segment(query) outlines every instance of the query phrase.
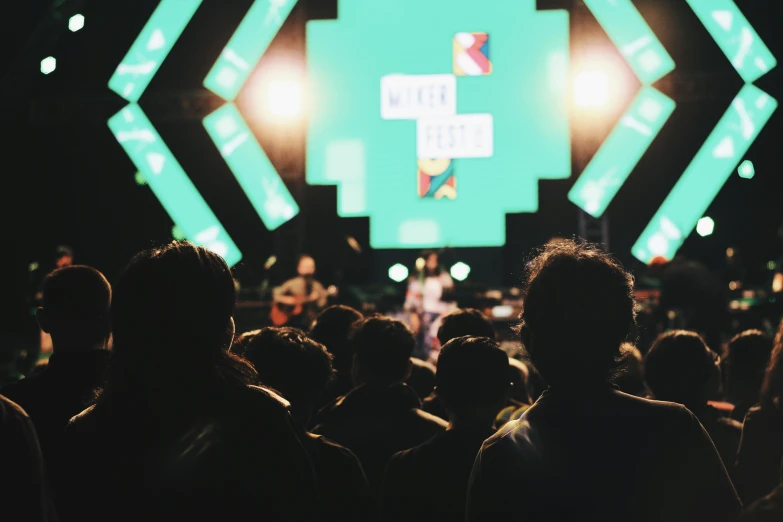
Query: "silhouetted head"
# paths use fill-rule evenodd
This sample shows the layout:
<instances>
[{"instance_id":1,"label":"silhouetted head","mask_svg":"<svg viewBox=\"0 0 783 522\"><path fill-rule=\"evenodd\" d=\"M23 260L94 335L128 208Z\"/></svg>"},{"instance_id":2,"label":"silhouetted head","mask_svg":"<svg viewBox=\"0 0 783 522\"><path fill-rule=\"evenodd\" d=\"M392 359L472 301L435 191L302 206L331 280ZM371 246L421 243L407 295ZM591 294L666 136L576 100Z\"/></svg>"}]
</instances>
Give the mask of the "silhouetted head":
<instances>
[{"instance_id":1,"label":"silhouetted head","mask_svg":"<svg viewBox=\"0 0 783 522\"><path fill-rule=\"evenodd\" d=\"M353 355L352 374L355 384L366 384L376 386L385 386L402 382L409 376L411 368L411 359L415 345L414 335L404 323L390 318L374 315L359 322L355 325L350 338L350 344Z\"/></svg>"},{"instance_id":2,"label":"silhouetted head","mask_svg":"<svg viewBox=\"0 0 783 522\"><path fill-rule=\"evenodd\" d=\"M703 408L707 401L716 395L720 386L720 378L719 357L708 348L703 338L696 333L683 330L673 330L660 335L655 341L646 355L644 363L646 384L656 399L684 404L692 409Z\"/></svg>"},{"instance_id":3,"label":"silhouetted head","mask_svg":"<svg viewBox=\"0 0 783 522\"><path fill-rule=\"evenodd\" d=\"M495 339L496 333L493 326L481 311L474 309L458 309L451 312L442 318L437 337L442 346L452 339L463 336L486 337Z\"/></svg>"},{"instance_id":4,"label":"silhouetted head","mask_svg":"<svg viewBox=\"0 0 783 522\"><path fill-rule=\"evenodd\" d=\"M120 387L145 386L154 389L164 385L175 388L185 383L201 386L225 376L223 370L241 380L254 372L234 363L228 353L234 331L235 286L230 269L220 256L204 248L185 242L172 242L166 246L141 252L132 259L115 286L112 307L114 354L111 364L109 386L116 385Z\"/></svg>"},{"instance_id":5,"label":"silhouetted head","mask_svg":"<svg viewBox=\"0 0 783 522\"><path fill-rule=\"evenodd\" d=\"M353 326L364 317L355 309L342 305L335 305L327 308L319 314L312 326L309 334L312 339L324 345L333 356L333 363L335 370L341 373L350 373L353 355L350 349L348 340Z\"/></svg>"},{"instance_id":6,"label":"silhouetted head","mask_svg":"<svg viewBox=\"0 0 783 522\"><path fill-rule=\"evenodd\" d=\"M304 332L291 327L277 328L269 327L242 335L233 351L249 360L256 369L260 383L277 391L290 402L294 416L304 424L308 421L321 395L325 389L332 375L331 356L324 346L306 336Z\"/></svg>"},{"instance_id":7,"label":"silhouetted head","mask_svg":"<svg viewBox=\"0 0 783 522\"><path fill-rule=\"evenodd\" d=\"M436 380L438 395L451 415L457 418L466 417L491 427L497 413L504 403L508 393L510 384L509 378L510 373L508 356L495 341L486 337L473 337L466 336L452 339L443 346L438 361Z\"/></svg>"},{"instance_id":8,"label":"silhouetted head","mask_svg":"<svg viewBox=\"0 0 783 522\"><path fill-rule=\"evenodd\" d=\"M760 401L762 407L768 409L783 409L783 321L781 321L774 342L773 348L767 368L762 386Z\"/></svg>"},{"instance_id":9,"label":"silhouetted head","mask_svg":"<svg viewBox=\"0 0 783 522\"><path fill-rule=\"evenodd\" d=\"M532 362L549 385L562 384L580 385L607 381L622 343L635 329L633 277L613 257L592 245L563 240L543 246L528 265L525 298L518 329Z\"/></svg>"},{"instance_id":10,"label":"silhouetted head","mask_svg":"<svg viewBox=\"0 0 783 522\"><path fill-rule=\"evenodd\" d=\"M313 257L309 255L302 255L299 259L297 265L297 272L299 276L306 277L314 277L316 270L316 265L315 261Z\"/></svg>"},{"instance_id":11,"label":"silhouetted head","mask_svg":"<svg viewBox=\"0 0 783 522\"><path fill-rule=\"evenodd\" d=\"M112 295L111 287L105 277L98 271L90 267L77 265L58 269L49 274L43 281L42 290L42 302L37 311L37 318L42 330L52 336L53 347L56 352L62 351L85 350L104 347L111 333L110 306Z\"/></svg>"},{"instance_id":12,"label":"silhouetted head","mask_svg":"<svg viewBox=\"0 0 783 522\"><path fill-rule=\"evenodd\" d=\"M759 330L748 330L737 335L730 340L728 347L728 353L725 366L726 374L726 391L730 400L741 401L752 404L758 401L759 395L764 378L764 374L772 352L773 344L772 338Z\"/></svg>"}]
</instances>

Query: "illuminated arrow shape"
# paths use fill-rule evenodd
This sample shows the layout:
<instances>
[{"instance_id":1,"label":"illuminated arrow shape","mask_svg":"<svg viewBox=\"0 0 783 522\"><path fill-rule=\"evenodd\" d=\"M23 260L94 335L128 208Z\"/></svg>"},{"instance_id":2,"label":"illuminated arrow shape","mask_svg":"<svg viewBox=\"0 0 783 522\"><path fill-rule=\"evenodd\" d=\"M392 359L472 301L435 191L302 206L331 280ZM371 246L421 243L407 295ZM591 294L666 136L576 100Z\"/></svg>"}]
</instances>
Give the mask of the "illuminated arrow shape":
<instances>
[{"instance_id":1,"label":"illuminated arrow shape","mask_svg":"<svg viewBox=\"0 0 783 522\"><path fill-rule=\"evenodd\" d=\"M145 25L116 69L109 82L109 88L130 102L137 102L153 78L201 4L203 0L162 0Z\"/></svg>"},{"instance_id":2,"label":"illuminated arrow shape","mask_svg":"<svg viewBox=\"0 0 783 522\"><path fill-rule=\"evenodd\" d=\"M746 83L753 83L772 69L777 65L776 59L747 19L739 9L733 0L686 0L689 5L729 60L734 68Z\"/></svg>"},{"instance_id":3,"label":"illuminated arrow shape","mask_svg":"<svg viewBox=\"0 0 783 522\"><path fill-rule=\"evenodd\" d=\"M674 62L640 14L629 0L584 0L586 4L623 56L644 86L569 192L569 199L586 212L596 217L601 216L649 147L675 109L676 103L649 85L675 69Z\"/></svg>"},{"instance_id":4,"label":"illuminated arrow shape","mask_svg":"<svg viewBox=\"0 0 783 522\"><path fill-rule=\"evenodd\" d=\"M633 255L647 264L657 258L671 260L688 235L692 232L705 212L771 116L777 107L777 101L753 85L747 84L742 89L685 171L632 248Z\"/></svg>"},{"instance_id":5,"label":"illuminated arrow shape","mask_svg":"<svg viewBox=\"0 0 783 522\"><path fill-rule=\"evenodd\" d=\"M142 110L137 104L129 104L109 120L108 125L121 145L175 224L190 241L205 247L222 256L231 267L240 261L242 256L239 250L178 162ZM149 158L159 158L151 162Z\"/></svg>"},{"instance_id":6,"label":"illuminated arrow shape","mask_svg":"<svg viewBox=\"0 0 783 522\"><path fill-rule=\"evenodd\" d=\"M759 36L732 0L687 0L689 5L746 83L665 200L632 249L633 255L646 264L657 258L670 260L696 225L777 108L778 102L768 94L751 84L776 65L776 60ZM666 234L664 224L669 229L676 228L677 234Z\"/></svg>"},{"instance_id":7,"label":"illuminated arrow shape","mask_svg":"<svg viewBox=\"0 0 783 522\"><path fill-rule=\"evenodd\" d=\"M233 102L298 0L255 0L204 81L205 87L230 102L203 119L205 128L267 228L273 230L297 215L299 208L276 170L254 137L249 127Z\"/></svg>"},{"instance_id":8,"label":"illuminated arrow shape","mask_svg":"<svg viewBox=\"0 0 783 522\"><path fill-rule=\"evenodd\" d=\"M145 25L109 81L109 88L131 103L112 117L108 124L116 139L139 171L174 223L177 229L183 232L184 237L219 254L232 266L241 260L242 254L171 152L137 102L147 87L200 5L202 0L162 0Z\"/></svg>"}]
</instances>

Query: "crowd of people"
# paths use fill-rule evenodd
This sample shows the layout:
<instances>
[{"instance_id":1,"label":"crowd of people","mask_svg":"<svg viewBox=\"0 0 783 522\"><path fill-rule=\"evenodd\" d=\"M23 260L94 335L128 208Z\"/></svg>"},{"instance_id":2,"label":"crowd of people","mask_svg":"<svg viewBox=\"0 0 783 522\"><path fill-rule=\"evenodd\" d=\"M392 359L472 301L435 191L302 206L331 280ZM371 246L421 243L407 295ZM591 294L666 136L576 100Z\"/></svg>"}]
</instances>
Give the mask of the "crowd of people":
<instances>
[{"instance_id":1,"label":"crowd of people","mask_svg":"<svg viewBox=\"0 0 783 522\"><path fill-rule=\"evenodd\" d=\"M218 254L183 241L136 254L113 286L94 268L77 265L60 268L44 278L37 318L42 331L51 336L53 355L25 377L0 387L0 491L4 520L78 522L204 520L324 521L487 521L491 520L636 522L783 521L783 322L774 339L755 329L737 335L725 346L709 346L701 332L674 330L661 333L645 354L634 345L637 333L633 277L612 257L591 244L560 240L541 248L526 268L523 311L516 329L523 352L512 356L499 347L492 324L478 310L456 309L443 318L435 335L441 348L435 365L415 358L420 341L403 322L337 305L325 309L306 328L272 327L237 333L234 322L236 292L232 271Z\"/></svg>"}]
</instances>

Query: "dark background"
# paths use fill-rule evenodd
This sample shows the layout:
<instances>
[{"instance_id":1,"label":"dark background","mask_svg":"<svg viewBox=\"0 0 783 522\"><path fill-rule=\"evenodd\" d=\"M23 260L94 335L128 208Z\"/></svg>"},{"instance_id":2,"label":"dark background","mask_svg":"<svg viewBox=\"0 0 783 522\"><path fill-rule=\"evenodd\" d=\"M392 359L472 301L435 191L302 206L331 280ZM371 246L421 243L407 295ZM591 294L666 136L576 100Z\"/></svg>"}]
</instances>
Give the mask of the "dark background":
<instances>
[{"instance_id":1,"label":"dark background","mask_svg":"<svg viewBox=\"0 0 783 522\"><path fill-rule=\"evenodd\" d=\"M30 311L24 297L30 293L28 266L34 260L46 266L58 244L73 246L77 262L96 266L112 279L135 251L171 240L172 223L148 187L134 183L135 168L111 134L105 122L126 103L107 88L107 81L155 7L158 0L65 1L62 8L85 14L87 26L76 34L62 29L68 19L43 23L51 3L43 0L13 0L6 5L0 58L2 62L2 214L3 233L11 238L3 250L1 333L16 330ZM336 188L305 186L303 179L304 132L283 136L262 122L254 121L254 132L301 205L302 214L276 231L267 232L206 134L200 120L220 102L202 91L201 83L252 0L205 0L139 103L245 255L236 273L243 284L257 285L264 276L262 264L273 253L281 259L268 275L275 283L291 274L290 259L305 250L318 259L320 276L325 282L356 286L386 280L388 267L399 261L412 265L419 252L402 250L370 251L367 218L340 219L336 213ZM684 0L637 0L633 1L676 62L677 70L655 86L677 102L677 109L607 211L610 224L610 249L636 272L644 269L630 254L629 249L743 84ZM751 181L733 175L707 212L716 222L715 234L704 239L692 233L679 253L723 269L726 248L733 247L754 281L762 285L769 276L764 267L783 253L783 242L777 234L783 220L783 175L778 158L783 144L782 113L779 109L746 156L754 162L757 174ZM579 124L574 124L575 173L570 180L541 182L539 213L507 216L507 244L504 248L461 249L444 253L447 264L461 259L473 267L470 279L493 285L516 285L526 253L555 235L570 236L578 232L578 211L565 197L580 167L595 151L603 136L588 144L578 143ZM337 0L301 1L260 64L259 71L275 56L292 56L304 66L304 23L310 18L335 17ZM783 3L771 0L737 0L739 6L778 59L783 60L780 32L783 25ZM605 34L580 2L568 0L539 0L539 9L564 8L572 10L572 51L575 56L588 42L611 48ZM756 83L778 100L783 100L782 65ZM57 70L46 77L39 72L40 60L49 54L57 57ZM344 239L353 235L364 248L360 255L352 251ZM237 104L248 109L248 92L243 92ZM607 134L617 118L604 125ZM38 39L30 38L41 27Z\"/></svg>"}]
</instances>

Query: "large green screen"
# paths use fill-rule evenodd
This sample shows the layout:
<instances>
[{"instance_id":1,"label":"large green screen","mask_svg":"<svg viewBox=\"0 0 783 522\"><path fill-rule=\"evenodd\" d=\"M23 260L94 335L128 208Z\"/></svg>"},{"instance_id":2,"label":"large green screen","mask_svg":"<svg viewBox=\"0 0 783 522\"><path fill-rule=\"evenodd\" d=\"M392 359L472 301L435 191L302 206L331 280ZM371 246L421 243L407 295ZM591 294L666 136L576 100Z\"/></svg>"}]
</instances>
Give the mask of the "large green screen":
<instances>
[{"instance_id":1,"label":"large green screen","mask_svg":"<svg viewBox=\"0 0 783 522\"><path fill-rule=\"evenodd\" d=\"M568 13L564 11L537 11L535 0L477 2L469 0L339 0L339 18L307 23L307 52L311 91L311 109L307 153L307 181L313 184L337 184L340 216L370 216L371 244L378 249L426 246L498 246L505 243L505 213L537 211L539 179L567 178L570 174L570 148L566 90L569 61Z\"/></svg>"}]
</instances>

